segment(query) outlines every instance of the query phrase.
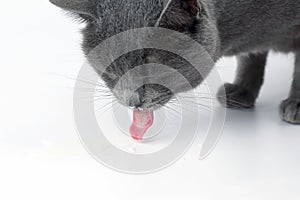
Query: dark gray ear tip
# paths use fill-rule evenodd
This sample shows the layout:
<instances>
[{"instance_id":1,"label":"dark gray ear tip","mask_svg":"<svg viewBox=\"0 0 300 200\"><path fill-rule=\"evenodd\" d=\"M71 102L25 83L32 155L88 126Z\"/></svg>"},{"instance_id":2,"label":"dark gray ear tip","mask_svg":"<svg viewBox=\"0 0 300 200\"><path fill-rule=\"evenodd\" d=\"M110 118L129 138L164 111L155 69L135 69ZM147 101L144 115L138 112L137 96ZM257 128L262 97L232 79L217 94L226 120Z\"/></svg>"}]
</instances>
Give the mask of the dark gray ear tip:
<instances>
[{"instance_id":1,"label":"dark gray ear tip","mask_svg":"<svg viewBox=\"0 0 300 200\"><path fill-rule=\"evenodd\" d=\"M49 2L57 6L58 6L58 0L49 0Z\"/></svg>"},{"instance_id":2,"label":"dark gray ear tip","mask_svg":"<svg viewBox=\"0 0 300 200\"><path fill-rule=\"evenodd\" d=\"M96 16L96 10L95 12L96 7L93 5L93 1L89 0L49 0L51 3L58 7L67 11L68 11L80 14L88 15L96 19L98 19Z\"/></svg>"},{"instance_id":3,"label":"dark gray ear tip","mask_svg":"<svg viewBox=\"0 0 300 200\"><path fill-rule=\"evenodd\" d=\"M56 6L57 6L63 9L68 9L68 8L73 6L76 5L76 1L74 0L49 0L49 2Z\"/></svg>"}]
</instances>

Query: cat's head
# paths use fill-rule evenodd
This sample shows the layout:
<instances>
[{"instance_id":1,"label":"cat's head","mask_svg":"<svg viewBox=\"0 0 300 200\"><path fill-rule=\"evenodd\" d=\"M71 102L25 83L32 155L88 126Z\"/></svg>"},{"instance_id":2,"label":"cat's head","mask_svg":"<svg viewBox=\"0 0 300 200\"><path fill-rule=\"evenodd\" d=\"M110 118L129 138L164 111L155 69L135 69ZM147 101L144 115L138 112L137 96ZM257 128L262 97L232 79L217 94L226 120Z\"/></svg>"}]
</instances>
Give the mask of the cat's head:
<instances>
[{"instance_id":1,"label":"cat's head","mask_svg":"<svg viewBox=\"0 0 300 200\"><path fill-rule=\"evenodd\" d=\"M97 46L105 40L119 33L136 28L149 27L160 27L177 31L185 34L202 44L208 53L213 56L216 52L218 48L218 40L216 26L210 12L210 6L204 4L197 0L172 0L168 2L167 0L49 0L54 4L72 13L80 19L86 22L86 26L82 32L84 37L83 44L84 52L88 55ZM174 96L174 92L162 85L158 84L146 84L142 86L134 91L128 92L128 87L124 85L116 89L115 86L123 75L130 70L137 66L152 63L160 63L171 67L180 73L189 82L192 87L197 87L202 81L204 77L190 64L183 58L170 52L154 49L142 49L130 52L120 57L109 66L101 76L101 77L117 99L122 104L132 108L147 109L156 109L168 102ZM178 80L168 79L174 87L176 92L182 92L186 90ZM101 71L100 67L92 64L95 69Z\"/></svg>"}]
</instances>

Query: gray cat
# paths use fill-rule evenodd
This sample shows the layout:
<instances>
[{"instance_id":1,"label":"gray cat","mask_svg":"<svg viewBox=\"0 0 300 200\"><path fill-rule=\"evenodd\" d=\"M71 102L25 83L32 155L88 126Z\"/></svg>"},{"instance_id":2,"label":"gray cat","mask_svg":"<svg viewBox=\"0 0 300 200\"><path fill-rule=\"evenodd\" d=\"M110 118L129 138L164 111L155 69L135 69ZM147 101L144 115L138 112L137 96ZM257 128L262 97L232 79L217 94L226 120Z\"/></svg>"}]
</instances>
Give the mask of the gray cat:
<instances>
[{"instance_id":1,"label":"gray cat","mask_svg":"<svg viewBox=\"0 0 300 200\"><path fill-rule=\"evenodd\" d=\"M238 70L236 78L233 84L225 84L226 94L219 92L218 96L221 103L232 108L250 108L254 106L263 82L267 55L270 50L282 52L295 52L296 56L294 78L289 97L280 104L280 116L284 121L295 124L300 124L300 0L294 0L172 0L163 15L163 0L49 0L54 4L74 14L86 22L86 27L83 31L83 48L86 55L102 41L118 33L134 28L158 26L178 31L188 35L204 46L212 58L216 61L223 56L231 56L236 55L238 59ZM160 50L143 49L138 51L128 53L113 63L102 76L108 87L112 90L118 80L127 70L139 65L155 61L172 67L180 72L190 83L193 87L197 87L204 79L189 64L177 56ZM132 108L147 109L155 109L167 103L174 95L168 88L154 84L147 84L137 90L135 96L129 95L121 91L113 92L117 99L122 103ZM226 101L222 97L227 96Z\"/></svg>"}]
</instances>

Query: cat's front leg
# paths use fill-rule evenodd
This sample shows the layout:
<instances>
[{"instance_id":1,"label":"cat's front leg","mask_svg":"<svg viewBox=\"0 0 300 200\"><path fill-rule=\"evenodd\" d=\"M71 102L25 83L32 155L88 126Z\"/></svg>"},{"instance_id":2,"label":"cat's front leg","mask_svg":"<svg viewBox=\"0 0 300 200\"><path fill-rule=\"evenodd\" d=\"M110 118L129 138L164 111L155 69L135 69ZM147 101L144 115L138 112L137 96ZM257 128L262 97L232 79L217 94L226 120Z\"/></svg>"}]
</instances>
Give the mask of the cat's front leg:
<instances>
[{"instance_id":1,"label":"cat's front leg","mask_svg":"<svg viewBox=\"0 0 300 200\"><path fill-rule=\"evenodd\" d=\"M290 93L289 98L282 102L280 106L280 117L285 121L294 124L300 124L300 52L297 52L296 55L295 64L295 68L294 77Z\"/></svg>"},{"instance_id":2,"label":"cat's front leg","mask_svg":"<svg viewBox=\"0 0 300 200\"><path fill-rule=\"evenodd\" d=\"M228 83L224 85L225 91L222 88L218 93L218 98L221 103L226 106L230 108L236 108L240 109L245 108L250 108L254 107L257 98L261 87L263 83L266 62L268 53L264 52L265 53L259 53L255 54L251 53L247 55L238 56L238 65L237 74L235 80L233 84Z\"/></svg>"}]
</instances>

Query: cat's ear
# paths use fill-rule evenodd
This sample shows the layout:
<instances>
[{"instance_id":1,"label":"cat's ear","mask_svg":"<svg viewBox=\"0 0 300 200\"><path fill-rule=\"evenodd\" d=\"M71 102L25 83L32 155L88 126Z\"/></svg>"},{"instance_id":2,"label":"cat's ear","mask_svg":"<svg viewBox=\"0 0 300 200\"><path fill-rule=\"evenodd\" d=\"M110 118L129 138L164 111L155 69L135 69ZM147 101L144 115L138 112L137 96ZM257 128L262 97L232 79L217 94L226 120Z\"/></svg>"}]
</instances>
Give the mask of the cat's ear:
<instances>
[{"instance_id":1,"label":"cat's ear","mask_svg":"<svg viewBox=\"0 0 300 200\"><path fill-rule=\"evenodd\" d=\"M181 0L182 8L187 10L190 11L191 14L195 15L199 15L199 14L201 11L201 5L199 1L200 0Z\"/></svg>"},{"instance_id":2,"label":"cat's ear","mask_svg":"<svg viewBox=\"0 0 300 200\"><path fill-rule=\"evenodd\" d=\"M177 12L179 10L184 10L188 12L193 15L198 15L201 11L201 5L200 0L163 0L164 2L165 7L166 5L166 10L175 10L176 8Z\"/></svg>"},{"instance_id":3,"label":"cat's ear","mask_svg":"<svg viewBox=\"0 0 300 200\"><path fill-rule=\"evenodd\" d=\"M202 7L200 1L201 0L168 0L166 4L164 5L165 7L163 12L156 25L161 26L167 28L178 30L191 26L194 24L195 20L199 16L202 11Z\"/></svg>"},{"instance_id":4,"label":"cat's ear","mask_svg":"<svg viewBox=\"0 0 300 200\"><path fill-rule=\"evenodd\" d=\"M65 10L75 13L85 15L87 15L95 19L97 19L97 6L96 1L92 0L50 0L50 2L59 7Z\"/></svg>"}]
</instances>

